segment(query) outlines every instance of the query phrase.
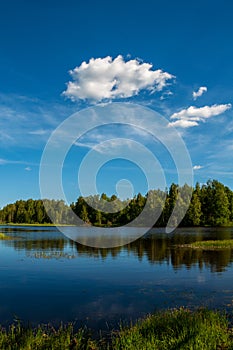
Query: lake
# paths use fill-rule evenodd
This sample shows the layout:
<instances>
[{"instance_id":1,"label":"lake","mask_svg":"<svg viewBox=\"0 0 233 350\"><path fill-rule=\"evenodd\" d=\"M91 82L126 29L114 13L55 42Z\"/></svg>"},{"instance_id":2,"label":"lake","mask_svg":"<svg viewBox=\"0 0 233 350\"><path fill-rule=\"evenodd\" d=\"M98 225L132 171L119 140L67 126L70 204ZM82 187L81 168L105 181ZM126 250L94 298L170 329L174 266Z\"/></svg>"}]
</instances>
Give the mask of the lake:
<instances>
[{"instance_id":1,"label":"lake","mask_svg":"<svg viewBox=\"0 0 233 350\"><path fill-rule=\"evenodd\" d=\"M209 239L228 239L233 238L233 228L181 228L170 234L165 234L162 229L153 229L144 237L123 247L101 249L84 246L67 238L54 227L45 227L1 226L0 231L13 238L8 240L0 240L0 301L0 324L5 325L12 323L15 319L19 319L34 326L40 323L52 323L57 326L62 322L74 321L77 326L86 325L94 329L101 329L105 330L118 327L120 321L127 321L134 320L156 310L184 306L192 309L198 306L204 306L232 311L233 293L233 249L224 249L216 251L202 251L179 247L180 244Z\"/></svg>"}]
</instances>

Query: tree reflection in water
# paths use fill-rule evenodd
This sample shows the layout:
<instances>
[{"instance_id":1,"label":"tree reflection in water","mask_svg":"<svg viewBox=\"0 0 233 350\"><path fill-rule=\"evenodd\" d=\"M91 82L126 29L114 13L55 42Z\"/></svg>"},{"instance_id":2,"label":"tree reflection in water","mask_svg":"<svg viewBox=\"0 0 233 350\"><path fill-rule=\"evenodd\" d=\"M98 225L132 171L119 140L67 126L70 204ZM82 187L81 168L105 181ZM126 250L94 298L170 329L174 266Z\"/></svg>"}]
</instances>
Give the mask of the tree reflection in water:
<instances>
[{"instance_id":1,"label":"tree reflection in water","mask_svg":"<svg viewBox=\"0 0 233 350\"><path fill-rule=\"evenodd\" d=\"M127 253L136 257L141 261L147 260L150 264L164 263L171 264L175 270L184 267L189 269L193 266L198 266L200 270L204 267L210 268L211 272L222 272L233 260L233 249L219 249L214 251L200 250L193 249L189 247L181 247L179 246L197 241L212 239L231 239L233 230L231 229L182 229L177 230L175 233L168 235L160 231L153 230L152 232L134 242L121 247L113 248L94 248L86 246L68 239L62 236L58 238L54 238L51 234L46 237L46 232L42 232L40 238L30 238L30 232L27 237L12 237L12 241L2 241L2 244L13 247L16 250L23 250L32 257L39 258L57 258L55 259L64 258L73 259L81 256L85 256L103 259L104 260L110 257L115 258L120 254Z\"/></svg>"}]
</instances>

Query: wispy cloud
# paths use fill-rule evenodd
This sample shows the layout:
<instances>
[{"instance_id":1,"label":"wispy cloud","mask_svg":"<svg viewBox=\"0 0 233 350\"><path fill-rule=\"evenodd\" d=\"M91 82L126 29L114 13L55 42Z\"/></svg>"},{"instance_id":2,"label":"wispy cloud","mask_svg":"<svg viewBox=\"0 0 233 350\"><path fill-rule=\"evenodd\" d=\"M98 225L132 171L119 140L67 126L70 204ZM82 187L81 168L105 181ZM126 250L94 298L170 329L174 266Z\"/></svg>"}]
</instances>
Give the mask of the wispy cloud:
<instances>
[{"instance_id":1,"label":"wispy cloud","mask_svg":"<svg viewBox=\"0 0 233 350\"><path fill-rule=\"evenodd\" d=\"M59 125L62 120L74 112L74 108L70 106L65 106L58 103L46 102L35 99L27 98L23 96L0 94L0 143L1 147L14 147L17 145L21 147L40 147L47 139L51 131L55 129L57 125ZM38 134L38 138L34 136Z\"/></svg>"},{"instance_id":2,"label":"wispy cloud","mask_svg":"<svg viewBox=\"0 0 233 350\"><path fill-rule=\"evenodd\" d=\"M100 102L104 100L112 100L118 98L126 98L134 96L144 89L150 92L161 91L168 83L167 81L175 77L172 74L165 72L160 69L152 70L152 64L142 62L138 59L134 59L127 61L120 55L114 59L109 56L102 58L90 59L88 63L84 62L78 67L75 68L69 72L73 80L68 82L66 91L62 93L73 101L78 100L91 100L95 102Z\"/></svg>"},{"instance_id":3,"label":"wispy cloud","mask_svg":"<svg viewBox=\"0 0 233 350\"><path fill-rule=\"evenodd\" d=\"M217 104L210 106L206 106L198 108L194 106L190 106L189 108L181 110L182 111L172 114L170 118L171 120L175 120L176 118L176 121L172 122L169 123L169 126L173 126L183 128L187 128L199 125L199 122L203 122L207 119L221 114L231 108L231 104L222 104L218 105Z\"/></svg>"},{"instance_id":4,"label":"wispy cloud","mask_svg":"<svg viewBox=\"0 0 233 350\"><path fill-rule=\"evenodd\" d=\"M14 141L14 138L12 137L4 131L1 131L0 134L0 142L4 142L3 143L8 141L9 143L9 141L12 142Z\"/></svg>"},{"instance_id":5,"label":"wispy cloud","mask_svg":"<svg viewBox=\"0 0 233 350\"><path fill-rule=\"evenodd\" d=\"M32 170L31 167L27 166L29 167L25 167L25 171L31 171Z\"/></svg>"},{"instance_id":6,"label":"wispy cloud","mask_svg":"<svg viewBox=\"0 0 233 350\"><path fill-rule=\"evenodd\" d=\"M103 154L113 154L117 151L118 152L120 146L124 147L124 149L133 147L132 146L132 144L131 140L117 138L113 138L105 137L100 135L96 135L96 140L93 139L93 136L82 141L82 142L78 141L74 143L75 146L85 148L92 149L96 152Z\"/></svg>"},{"instance_id":7,"label":"wispy cloud","mask_svg":"<svg viewBox=\"0 0 233 350\"><path fill-rule=\"evenodd\" d=\"M0 158L0 165L13 164L25 164L25 162L21 161L11 160Z\"/></svg>"},{"instance_id":8,"label":"wispy cloud","mask_svg":"<svg viewBox=\"0 0 233 350\"><path fill-rule=\"evenodd\" d=\"M206 86L202 86L196 91L197 92L193 91L193 99L195 100L199 97L203 95L203 93L207 92L207 88Z\"/></svg>"},{"instance_id":9,"label":"wispy cloud","mask_svg":"<svg viewBox=\"0 0 233 350\"><path fill-rule=\"evenodd\" d=\"M32 135L39 135L39 136L47 134L51 131L50 130L40 129L36 130L30 131L28 133Z\"/></svg>"},{"instance_id":10,"label":"wispy cloud","mask_svg":"<svg viewBox=\"0 0 233 350\"><path fill-rule=\"evenodd\" d=\"M199 165L194 165L193 168L194 172L195 170L199 170L203 168L203 166Z\"/></svg>"},{"instance_id":11,"label":"wispy cloud","mask_svg":"<svg viewBox=\"0 0 233 350\"><path fill-rule=\"evenodd\" d=\"M164 92L160 98L161 101L167 99L168 97L173 95L173 92L169 91L165 91L167 92Z\"/></svg>"},{"instance_id":12,"label":"wispy cloud","mask_svg":"<svg viewBox=\"0 0 233 350\"><path fill-rule=\"evenodd\" d=\"M130 140L136 141L141 143L145 145L152 142L154 143L158 142L151 134L147 132L143 129L135 127L131 125L123 126L117 125L104 126L104 130L96 128L88 133L79 138L74 144L75 146L90 149L95 148L95 151L102 153L109 153L113 152L114 147L119 147L119 143L118 138L122 143L124 141L126 146L130 146Z\"/></svg>"},{"instance_id":13,"label":"wispy cloud","mask_svg":"<svg viewBox=\"0 0 233 350\"><path fill-rule=\"evenodd\" d=\"M0 158L0 165L2 165L7 164L7 160Z\"/></svg>"},{"instance_id":14,"label":"wispy cloud","mask_svg":"<svg viewBox=\"0 0 233 350\"><path fill-rule=\"evenodd\" d=\"M133 140L127 139L116 138L114 139L110 139L98 144L93 149L99 153L103 154L120 155L125 155L134 150L135 146L135 142L131 141Z\"/></svg>"}]
</instances>

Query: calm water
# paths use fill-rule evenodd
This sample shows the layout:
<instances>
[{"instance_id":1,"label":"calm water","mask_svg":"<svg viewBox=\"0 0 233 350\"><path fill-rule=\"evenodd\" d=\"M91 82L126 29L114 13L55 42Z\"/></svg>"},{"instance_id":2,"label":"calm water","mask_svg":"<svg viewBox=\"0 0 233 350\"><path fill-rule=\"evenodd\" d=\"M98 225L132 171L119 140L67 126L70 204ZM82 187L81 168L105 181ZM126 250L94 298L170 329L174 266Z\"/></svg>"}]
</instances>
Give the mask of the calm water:
<instances>
[{"instance_id":1,"label":"calm water","mask_svg":"<svg viewBox=\"0 0 233 350\"><path fill-rule=\"evenodd\" d=\"M103 329L116 327L120 320L133 320L155 310L179 306L183 305L192 308L202 305L214 308L226 308L232 312L233 290L233 250L228 249L217 251L197 251L185 248L179 248L175 245L206 239L226 239L233 238L233 228L219 229L179 229L168 236L159 229L154 229L144 238L121 248L104 249L90 248L69 240L55 228L21 227L11 227L1 226L0 231L12 237L11 240L0 241L0 324L5 325L18 318L33 325L51 322L58 325L62 322L75 321L78 326L85 324L96 329Z\"/></svg>"}]
</instances>

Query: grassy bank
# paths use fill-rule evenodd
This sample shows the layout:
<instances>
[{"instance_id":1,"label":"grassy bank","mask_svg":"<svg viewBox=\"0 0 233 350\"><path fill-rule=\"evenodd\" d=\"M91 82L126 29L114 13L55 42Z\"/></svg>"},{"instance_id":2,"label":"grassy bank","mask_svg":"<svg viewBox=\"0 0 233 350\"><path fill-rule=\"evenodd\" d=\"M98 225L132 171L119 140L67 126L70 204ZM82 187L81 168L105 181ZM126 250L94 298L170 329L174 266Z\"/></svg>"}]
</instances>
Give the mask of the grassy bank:
<instances>
[{"instance_id":1,"label":"grassy bank","mask_svg":"<svg viewBox=\"0 0 233 350\"><path fill-rule=\"evenodd\" d=\"M51 327L39 327L35 329L27 328L23 328L20 324L11 326L8 330L0 329L0 349L5 350L30 350L34 349L39 350L66 350L70 349L109 350L150 350L155 349L164 350L187 349L196 350L233 349L233 344L232 333L228 326L228 321L226 317L217 312L201 309L194 312L182 308L175 310L169 310L151 315L146 318L127 328L123 328L118 332L112 333L108 341L103 338L97 341L92 339L90 334L86 331L82 330L75 332L72 326L64 326L57 330Z\"/></svg>"},{"instance_id":2,"label":"grassy bank","mask_svg":"<svg viewBox=\"0 0 233 350\"><path fill-rule=\"evenodd\" d=\"M181 246L183 247L188 247L196 249L212 250L215 249L223 249L228 248L233 249L233 239L229 240L214 240L202 241L194 242L190 244L184 245Z\"/></svg>"}]
</instances>

